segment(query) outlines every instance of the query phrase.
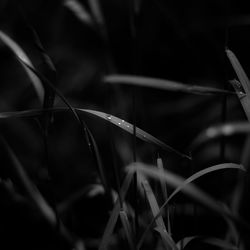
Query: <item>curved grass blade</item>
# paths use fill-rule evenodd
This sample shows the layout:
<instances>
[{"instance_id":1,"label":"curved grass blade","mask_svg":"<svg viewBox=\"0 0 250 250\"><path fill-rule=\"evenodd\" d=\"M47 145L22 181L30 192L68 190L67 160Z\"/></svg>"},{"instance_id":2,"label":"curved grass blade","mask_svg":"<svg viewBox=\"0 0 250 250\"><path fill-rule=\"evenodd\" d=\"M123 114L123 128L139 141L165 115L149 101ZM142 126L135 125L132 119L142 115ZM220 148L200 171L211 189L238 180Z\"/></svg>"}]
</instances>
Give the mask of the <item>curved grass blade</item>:
<instances>
[{"instance_id":1,"label":"curved grass blade","mask_svg":"<svg viewBox=\"0 0 250 250\"><path fill-rule=\"evenodd\" d=\"M19 60L23 61L32 68L34 68L34 67L31 61L27 55L19 45L11 38L5 33L4 32L0 30L0 39L4 44L10 48L12 52L16 55ZM44 89L42 83L38 77L30 70L22 64L22 66L23 66L35 89L41 103L43 103L44 97Z\"/></svg>"},{"instance_id":2,"label":"curved grass blade","mask_svg":"<svg viewBox=\"0 0 250 250\"><path fill-rule=\"evenodd\" d=\"M212 140L222 137L231 136L239 134L249 134L250 132L250 126L249 122L234 122L232 123L227 123L214 126L212 126L206 129L197 136L193 142L190 147L191 149L192 150L198 146Z\"/></svg>"},{"instance_id":3,"label":"curved grass blade","mask_svg":"<svg viewBox=\"0 0 250 250\"><path fill-rule=\"evenodd\" d=\"M59 229L58 233L77 250L83 250L84 248L82 240L76 241L68 230L59 219L52 208L50 206L30 179L25 171L23 166L9 145L2 136L0 138L1 142L3 143L5 152L9 157L10 159L16 174L25 190L27 194L38 210L43 217L53 229ZM58 223L60 223L60 227L58 227Z\"/></svg>"},{"instance_id":4,"label":"curved grass blade","mask_svg":"<svg viewBox=\"0 0 250 250\"><path fill-rule=\"evenodd\" d=\"M120 191L120 198L117 198L114 207L110 216L107 224L102 237L101 242L99 246L98 250L106 250L106 249L111 238L111 236L114 230L114 228L117 222L117 220L119 216L121 208L121 202L123 202L127 193L127 192L132 180L133 174L129 173L128 173L124 181Z\"/></svg>"},{"instance_id":5,"label":"curved grass blade","mask_svg":"<svg viewBox=\"0 0 250 250\"><path fill-rule=\"evenodd\" d=\"M131 134L133 134L133 124L127 122L115 116L102 112L94 110L75 108L74 109L71 105L69 108L74 114L77 118L75 119L79 120L80 119L78 114L76 112L81 113L82 112L91 114L100 118L115 125ZM161 141L143 130L137 127L136 128L136 136L140 139L146 142L151 143L159 147L164 150L169 151L167 152L172 152L180 156L188 159L191 160L191 157L178 151L170 146ZM4 112L0 113L0 119L28 117L37 116L42 114L43 110L35 109L33 110L22 111L16 112ZM56 107L58 108L49 109L50 111L59 112L67 111L69 109L61 107ZM67 106L69 105L68 103Z\"/></svg>"},{"instance_id":6,"label":"curved grass blade","mask_svg":"<svg viewBox=\"0 0 250 250\"><path fill-rule=\"evenodd\" d=\"M65 0L63 4L63 5L71 11L82 23L87 25L91 27L94 25L93 20L91 16L85 8L79 1L75 0Z\"/></svg>"},{"instance_id":7,"label":"curved grass blade","mask_svg":"<svg viewBox=\"0 0 250 250\"><path fill-rule=\"evenodd\" d=\"M194 240L198 240L201 242L203 242L212 246L214 246L218 247L222 249L231 250L239 250L239 248L235 246L230 243L225 241L218 238L211 237L193 236L189 237L186 237L178 242L177 245L177 246L179 250L184 249L188 244Z\"/></svg>"},{"instance_id":8,"label":"curved grass blade","mask_svg":"<svg viewBox=\"0 0 250 250\"><path fill-rule=\"evenodd\" d=\"M104 186L107 196L111 201L112 199L110 192L110 189L107 183L108 183L106 179L104 168L103 168L101 159L98 147L93 136L91 132L85 123L80 117L77 112L78 110L72 107L70 104L61 92L43 75L35 69L31 67L26 62L19 59L22 63L22 64L28 68L41 79L44 85L53 90L69 109L73 115L76 120L83 129L84 131L86 140L91 152L92 152L96 161L101 180ZM48 111L52 111L55 109L48 109ZM43 108L43 112L45 111Z\"/></svg>"},{"instance_id":9,"label":"curved grass blade","mask_svg":"<svg viewBox=\"0 0 250 250\"><path fill-rule=\"evenodd\" d=\"M154 88L177 92L183 92L192 94L207 95L220 95L231 94L235 95L235 93L233 92L215 88L211 87L205 87L185 84L173 81L161 79L152 78L148 77L137 76L125 75L109 75L104 77L103 81L112 84L123 84L137 86Z\"/></svg>"},{"instance_id":10,"label":"curved grass blade","mask_svg":"<svg viewBox=\"0 0 250 250\"><path fill-rule=\"evenodd\" d=\"M103 119L115 125L132 134L134 133L133 124L131 124L115 116L102 112L93 110L85 109L77 109L80 111L87 112ZM152 143L167 151L172 152L182 157L189 159L191 159L191 157L182 153L167 145L163 142L148 133L137 127L136 128L136 136L140 139L144 141Z\"/></svg>"},{"instance_id":11,"label":"curved grass blade","mask_svg":"<svg viewBox=\"0 0 250 250\"><path fill-rule=\"evenodd\" d=\"M245 93L248 95L250 94L250 83L246 73L245 72L238 59L234 53L231 50L227 49L226 48L226 53L229 60L237 75L240 82L241 83Z\"/></svg>"},{"instance_id":12,"label":"curved grass blade","mask_svg":"<svg viewBox=\"0 0 250 250\"><path fill-rule=\"evenodd\" d=\"M174 174L170 172L165 170L164 173L153 166L149 166L141 163L138 163L135 165L127 167L127 170L132 172L136 170L157 180L163 180L171 186L176 188L174 192L170 195L167 201L161 206L160 211L157 216L153 219L144 232L140 240L143 242L148 232L152 226L157 217L161 215L163 209L177 193L181 191L209 209L222 216L226 219L229 219L240 224L246 228L250 227L239 218L234 215L228 210L218 204L219 203L205 193L193 184L191 182L199 178L204 175L218 170L225 169L234 169L245 170L241 165L230 163L220 164L200 171L196 173L187 179L186 180L181 177Z\"/></svg>"},{"instance_id":13,"label":"curved grass blade","mask_svg":"<svg viewBox=\"0 0 250 250\"><path fill-rule=\"evenodd\" d=\"M152 213L154 217L160 212L158 203L151 187L147 180L142 176L143 175L138 174L138 180L141 184L143 187L145 191L146 197L150 206ZM162 239L162 241L166 249L170 249L170 250L174 249L177 250L177 248L174 241L169 234L166 229L165 223L164 222L162 216L159 216L155 221L157 226L155 229L160 235ZM137 250L139 250L141 247L143 242L141 241L139 241L137 245Z\"/></svg>"}]
</instances>

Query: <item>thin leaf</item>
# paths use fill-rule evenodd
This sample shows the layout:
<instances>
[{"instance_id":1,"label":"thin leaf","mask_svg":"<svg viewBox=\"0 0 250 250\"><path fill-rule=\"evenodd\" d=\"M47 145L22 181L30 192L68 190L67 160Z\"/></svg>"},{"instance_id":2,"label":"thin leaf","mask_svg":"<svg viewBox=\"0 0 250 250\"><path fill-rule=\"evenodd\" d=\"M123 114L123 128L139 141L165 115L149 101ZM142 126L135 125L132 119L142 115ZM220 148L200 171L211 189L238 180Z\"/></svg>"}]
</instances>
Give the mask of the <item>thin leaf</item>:
<instances>
[{"instance_id":1,"label":"thin leaf","mask_svg":"<svg viewBox=\"0 0 250 250\"><path fill-rule=\"evenodd\" d=\"M205 87L185 84L173 81L163 79L159 79L147 77L140 76L122 75L107 75L109 76L105 76L103 80L108 83L113 84L121 84L137 86L154 88L177 92L184 92L192 94L206 95L219 94L232 94L234 95L236 93L220 89L219 89L211 87Z\"/></svg>"},{"instance_id":2,"label":"thin leaf","mask_svg":"<svg viewBox=\"0 0 250 250\"><path fill-rule=\"evenodd\" d=\"M71 234L59 219L56 215L54 211L50 206L30 179L24 169L24 168L19 160L9 145L5 140L4 138L0 137L0 138L3 143L5 152L9 157L9 158L17 176L19 179L27 194L38 210L43 217L53 229L58 229L57 226L59 222L61 224L60 225L58 233L77 250L82 250L84 249L84 245L82 241L81 240L77 241L73 238Z\"/></svg>"},{"instance_id":3,"label":"thin leaf","mask_svg":"<svg viewBox=\"0 0 250 250\"><path fill-rule=\"evenodd\" d=\"M161 187L163 195L163 199L164 201L168 199L168 196L167 187L165 182L161 180ZM168 206L166 209L167 219L167 221L168 231L171 236L171 231L170 214ZM159 156L157 159L157 166L160 171L164 172L164 168L162 159Z\"/></svg>"},{"instance_id":4,"label":"thin leaf","mask_svg":"<svg viewBox=\"0 0 250 250\"><path fill-rule=\"evenodd\" d=\"M131 124L115 116L102 112L93 110L83 109L77 109L80 111L87 112L94 115L99 117L115 125L132 134L134 133L133 124ZM184 154L167 145L153 136L148 133L137 127L136 128L136 136L142 140L148 142L152 143L167 151L172 152L182 157L184 157L191 160L190 156Z\"/></svg>"},{"instance_id":5,"label":"thin leaf","mask_svg":"<svg viewBox=\"0 0 250 250\"><path fill-rule=\"evenodd\" d=\"M17 57L20 60L25 62L29 67L34 68L34 67L31 61L27 55L21 47L11 38L5 33L4 32L0 30L0 40L7 46L8 46ZM42 83L38 77L30 70L22 64L22 66L23 66L35 89L41 103L43 103L44 95L44 89Z\"/></svg>"},{"instance_id":6,"label":"thin leaf","mask_svg":"<svg viewBox=\"0 0 250 250\"><path fill-rule=\"evenodd\" d=\"M138 174L138 179L145 191L146 196L151 209L152 213L154 217L160 212L158 203L150 185L148 182L143 176ZM175 243L167 231L162 217L163 216L159 216L155 221L157 226L155 230L159 233L162 239L162 241L166 249L177 249ZM140 240L137 245L137 250L141 249L142 243Z\"/></svg>"},{"instance_id":7,"label":"thin leaf","mask_svg":"<svg viewBox=\"0 0 250 250\"><path fill-rule=\"evenodd\" d=\"M130 249L132 250L136 249L134 247L134 240L132 236L133 235L131 226L126 213L123 209L120 212L120 218L126 235Z\"/></svg>"},{"instance_id":8,"label":"thin leaf","mask_svg":"<svg viewBox=\"0 0 250 250\"><path fill-rule=\"evenodd\" d=\"M115 116L102 112L94 110L75 108L74 109L71 105L69 109L73 110L77 117L77 119L80 119L76 113L77 112L81 113L82 112L91 114L100 118L115 125L131 134L133 134L133 124L131 124ZM153 136L141 129L137 127L136 128L136 136L140 139L146 142L151 143L169 152L172 152L180 156L188 159L191 160L191 157L176 150ZM42 114L43 110L35 109L34 110L30 110L17 112L4 112L0 113L0 119L31 117L38 116ZM56 112L64 112L68 110L67 108L59 107L58 108L54 108L49 110Z\"/></svg>"},{"instance_id":9,"label":"thin leaf","mask_svg":"<svg viewBox=\"0 0 250 250\"><path fill-rule=\"evenodd\" d=\"M249 225L248 225L240 218L239 218L223 207L215 200L203 191L201 190L193 184L191 182L210 172L222 169L232 168L236 169L245 170L242 166L235 164L222 164L218 165L202 170L195 174L190 177L186 180L181 177L170 172L165 170L163 174L153 166L149 166L141 163L138 163L135 165L127 167L128 172L136 171L140 172L144 175L147 175L158 180L165 180L171 187L176 187L175 191L171 194L166 202L162 206L159 213L152 221L146 229L143 234L142 238L144 238L151 227L155 220L161 213L163 209L174 196L180 191L181 191L189 196L204 206L225 218L227 218L231 220L248 229L249 229Z\"/></svg>"},{"instance_id":10,"label":"thin leaf","mask_svg":"<svg viewBox=\"0 0 250 250\"><path fill-rule=\"evenodd\" d=\"M79 1L75 0L65 0L63 4L64 4L64 6L70 10L82 23L92 27L94 23L93 24L93 20L91 16L86 9Z\"/></svg>"},{"instance_id":11,"label":"thin leaf","mask_svg":"<svg viewBox=\"0 0 250 250\"><path fill-rule=\"evenodd\" d=\"M250 94L247 94L243 91L245 91L242 86L242 85L239 81L235 80L230 80L232 81L229 81L234 88L240 101L243 108L244 112L245 113L248 120L249 122L250 120Z\"/></svg>"},{"instance_id":12,"label":"thin leaf","mask_svg":"<svg viewBox=\"0 0 250 250\"><path fill-rule=\"evenodd\" d=\"M114 228L116 224L120 213L121 207L119 198L117 198L116 202L113 209L108 221L108 222L104 231L100 245L98 249L101 250L106 250L106 249L111 238L111 236L114 230ZM133 175L133 174L128 173L124 181L120 191L120 198L122 201L124 200L131 182Z\"/></svg>"},{"instance_id":13,"label":"thin leaf","mask_svg":"<svg viewBox=\"0 0 250 250\"><path fill-rule=\"evenodd\" d=\"M88 3L90 7L93 18L94 16L94 21L95 21L98 27L102 37L105 40L103 41L107 41L107 33L105 21L103 15L101 6L100 1L101 0L88 0Z\"/></svg>"},{"instance_id":14,"label":"thin leaf","mask_svg":"<svg viewBox=\"0 0 250 250\"><path fill-rule=\"evenodd\" d=\"M178 242L177 245L179 250L184 249L190 242L194 240L198 240L201 242L224 249L229 250L238 250L239 248L235 246L230 243L220 239L212 237L193 236L192 236L190 237L186 237Z\"/></svg>"},{"instance_id":15,"label":"thin leaf","mask_svg":"<svg viewBox=\"0 0 250 250\"><path fill-rule=\"evenodd\" d=\"M250 132L250 126L249 122L233 122L231 123L227 123L209 127L198 135L193 142L190 147L191 149L192 150L198 146L212 140L219 138L223 136L224 137L231 136L239 134L249 134Z\"/></svg>"},{"instance_id":16,"label":"thin leaf","mask_svg":"<svg viewBox=\"0 0 250 250\"><path fill-rule=\"evenodd\" d=\"M245 72L239 61L236 56L231 50L227 49L226 48L226 53L230 61L230 62L236 73L240 82L241 83L244 90L247 95L250 94L250 83L246 73Z\"/></svg>"},{"instance_id":17,"label":"thin leaf","mask_svg":"<svg viewBox=\"0 0 250 250\"><path fill-rule=\"evenodd\" d=\"M177 245L178 250L182 250L185 249L186 246L192 241L197 239L198 238L200 237L198 236L189 236L191 237L186 237L177 242L176 247Z\"/></svg>"}]
</instances>

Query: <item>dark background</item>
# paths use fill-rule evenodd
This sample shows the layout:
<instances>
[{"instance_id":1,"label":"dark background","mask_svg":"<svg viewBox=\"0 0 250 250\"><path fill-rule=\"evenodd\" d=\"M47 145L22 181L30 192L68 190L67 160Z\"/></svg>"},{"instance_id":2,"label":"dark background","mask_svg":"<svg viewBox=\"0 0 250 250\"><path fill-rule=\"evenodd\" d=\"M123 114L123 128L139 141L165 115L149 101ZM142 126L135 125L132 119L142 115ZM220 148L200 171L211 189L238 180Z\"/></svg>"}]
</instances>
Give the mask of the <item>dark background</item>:
<instances>
[{"instance_id":1,"label":"dark background","mask_svg":"<svg viewBox=\"0 0 250 250\"><path fill-rule=\"evenodd\" d=\"M57 71L57 80L54 84L74 107L95 109L113 114L132 123L136 114L136 125L182 152L189 152L189 146L197 135L208 126L227 121L243 121L247 120L236 97L202 96L135 87L109 85L101 80L103 76L110 73L133 74L166 79L204 86L211 86L223 89L232 90L228 80L236 78L225 54L226 46L234 51L247 73L249 64L250 14L245 1L218 1L214 0L194 1L184 1L142 0L140 13L135 17L136 37L133 37L131 29L131 13L129 1L121 0L100 1L103 13L107 35L105 41L98 31L80 22L72 12L64 6L62 1L16 1L0 0L0 29L16 41L29 56L37 69L41 69L41 56L32 39L30 25L35 29L47 53L52 60ZM22 119L0 120L1 133L9 143L44 196L53 203L59 203L71 194L85 186L98 181L98 176L93 157L89 152L81 130L70 114L57 114L49 132L49 163L45 161L43 140L38 121L34 119ZM41 107L34 90L22 67L10 51L0 42L0 112L23 110ZM39 233L42 229L32 230L42 223L28 203L9 199L3 183L1 205L1 234L11 249L12 240L16 237L32 248L35 241L47 242L58 241L47 233L44 241ZM111 186L116 188L111 166L117 163L122 177L124 166L133 160L133 138L125 132L109 126L103 121L95 117L84 115L84 119L92 131L99 147L102 158ZM168 168L184 176L188 176L195 171L222 162L239 162L244 135L209 143L193 152L193 163L166 152L160 153ZM65 220L76 234L88 238L101 236L108 217L108 205L103 196L90 200L82 199L71 213L70 223ZM220 173L203 179L199 184L216 198L227 200L235 181L235 175ZM181 228L181 220L189 223L190 218L176 216L176 239L195 233L216 231L213 225L219 220L213 217L206 229L201 226L202 222ZM137 141L137 159L154 164L159 149L142 142ZM3 153L0 153L1 159L0 177L4 180L9 179L16 180ZM52 182L46 183L45 164L49 164ZM62 106L60 99L56 97L55 106ZM89 11L88 1L81 2ZM38 249L54 245L39 245ZM100 211L100 204L107 207ZM137 106L133 106L133 95Z\"/></svg>"}]
</instances>

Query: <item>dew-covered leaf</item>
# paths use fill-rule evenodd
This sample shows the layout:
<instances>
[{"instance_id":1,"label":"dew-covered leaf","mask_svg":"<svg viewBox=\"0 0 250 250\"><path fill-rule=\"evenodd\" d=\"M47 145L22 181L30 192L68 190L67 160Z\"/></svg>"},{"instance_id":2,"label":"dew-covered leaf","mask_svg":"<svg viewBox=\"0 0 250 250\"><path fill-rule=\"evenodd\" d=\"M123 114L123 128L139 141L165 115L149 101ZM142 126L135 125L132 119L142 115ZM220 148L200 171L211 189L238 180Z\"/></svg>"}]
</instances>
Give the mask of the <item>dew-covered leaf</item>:
<instances>
[{"instance_id":1,"label":"dew-covered leaf","mask_svg":"<svg viewBox=\"0 0 250 250\"><path fill-rule=\"evenodd\" d=\"M133 124L127 122L115 116L102 112L94 110L75 108L74 109L71 105L69 110L73 110L73 111L77 117L77 119L80 119L78 115L78 113L82 112L91 114L102 119L115 125L131 134L133 134L134 133L133 128ZM137 127L136 128L136 136L140 139L146 142L151 143L159 147L164 150L169 151L167 152L172 152L182 157L186 158L190 160L192 158L191 157L187 155L182 153L161 141L160 140L141 129ZM40 110L38 109L36 110L31 110L16 112L4 112L0 113L0 119L28 117L37 116L41 115L44 110ZM58 108L49 109L50 111L59 112L67 111L69 109L65 108L60 108L62 107Z\"/></svg>"}]
</instances>

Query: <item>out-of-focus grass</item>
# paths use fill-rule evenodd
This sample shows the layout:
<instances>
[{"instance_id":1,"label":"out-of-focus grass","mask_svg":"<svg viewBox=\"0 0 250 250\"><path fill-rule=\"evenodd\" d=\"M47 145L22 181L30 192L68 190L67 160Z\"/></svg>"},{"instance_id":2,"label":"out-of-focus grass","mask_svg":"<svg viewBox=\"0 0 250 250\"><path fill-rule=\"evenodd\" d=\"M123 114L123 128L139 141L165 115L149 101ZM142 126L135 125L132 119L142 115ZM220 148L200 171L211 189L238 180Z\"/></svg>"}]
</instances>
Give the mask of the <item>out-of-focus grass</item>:
<instances>
[{"instance_id":1,"label":"out-of-focus grass","mask_svg":"<svg viewBox=\"0 0 250 250\"><path fill-rule=\"evenodd\" d=\"M0 6L0 129L5 141L0 148L0 233L9 245L9 249L15 249L15 242L28 249L147 249L248 249L250 244L248 239L249 227L248 208L249 181L248 172L236 174L232 171L216 171L229 168L241 169L249 167L249 139L245 141L245 135L250 133L246 119L249 115L248 98L249 80L240 63L246 68L249 61L247 56L248 44L246 11L237 3L231 1L231 7L219 1L191 2L178 1L171 3L161 0L153 1L102 1L98 0L36 1L26 0L21 2L15 1L1 1ZM133 163L133 172L127 173L126 166ZM190 196L193 200L183 195L180 191ZM228 45L238 57L229 49L224 50ZM229 65L230 61L236 74Z\"/></svg>"}]
</instances>

